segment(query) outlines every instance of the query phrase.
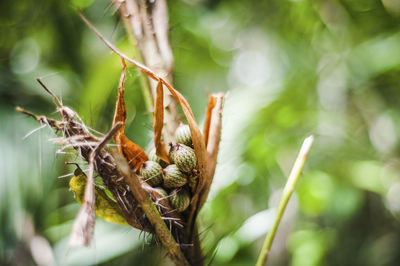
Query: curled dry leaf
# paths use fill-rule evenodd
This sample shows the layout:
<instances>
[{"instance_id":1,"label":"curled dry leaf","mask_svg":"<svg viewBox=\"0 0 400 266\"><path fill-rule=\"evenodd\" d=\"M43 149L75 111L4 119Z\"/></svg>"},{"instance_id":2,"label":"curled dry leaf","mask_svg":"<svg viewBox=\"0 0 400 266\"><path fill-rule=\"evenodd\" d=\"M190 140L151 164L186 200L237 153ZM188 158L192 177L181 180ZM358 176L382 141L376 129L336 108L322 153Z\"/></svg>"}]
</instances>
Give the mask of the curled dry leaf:
<instances>
[{"instance_id":1,"label":"curled dry leaf","mask_svg":"<svg viewBox=\"0 0 400 266\"><path fill-rule=\"evenodd\" d=\"M167 150L166 149L164 144L161 139L162 134L162 130L164 122L163 120L164 116L164 111L163 88L163 84L159 81L156 90L156 94L154 108L154 122L153 126L154 136L154 140L156 151L157 156L167 163L170 163Z\"/></svg>"},{"instance_id":2,"label":"curled dry leaf","mask_svg":"<svg viewBox=\"0 0 400 266\"><path fill-rule=\"evenodd\" d=\"M205 135L205 140L207 151L207 176L206 183L202 192L201 191L199 206L198 204L198 209L200 209L204 203L207 197L210 187L212 183L217 163L217 158L219 149L219 145L221 136L222 122L222 114L224 99L224 93L219 93L213 94L209 97L206 114L206 120L204 129Z\"/></svg>"},{"instance_id":3,"label":"curled dry leaf","mask_svg":"<svg viewBox=\"0 0 400 266\"><path fill-rule=\"evenodd\" d=\"M205 201L207 197L213 178L217 161L218 150L219 146L221 129L222 121L222 112L224 95L222 92L217 94L212 94L209 98L207 107L206 112L206 119L204 127L204 143L206 147L207 151L206 158L207 161L206 170L203 175L203 185L196 195L200 198L197 198L191 202L192 206L189 217L188 222L189 226L188 231L191 232L193 237L196 237L194 230L195 230L195 223L196 217Z\"/></svg>"},{"instance_id":4,"label":"curled dry leaf","mask_svg":"<svg viewBox=\"0 0 400 266\"><path fill-rule=\"evenodd\" d=\"M122 58L122 70L118 90L118 94L113 122L113 126L114 125L119 122L122 122L122 125L113 138L115 143L118 145L119 152L124 156L134 170L138 171L143 162L147 161L148 159L147 155L141 147L130 140L126 137L124 132L125 128L126 116L126 108L124 100L124 95L125 77L127 69L126 64Z\"/></svg>"},{"instance_id":5,"label":"curled dry leaf","mask_svg":"<svg viewBox=\"0 0 400 266\"><path fill-rule=\"evenodd\" d=\"M204 132L204 138L206 147L207 147L209 136L210 127L212 115L212 112L216 104L217 99L214 95L210 95L212 96L209 96L208 102L206 110L206 115L203 132Z\"/></svg>"},{"instance_id":6,"label":"curled dry leaf","mask_svg":"<svg viewBox=\"0 0 400 266\"><path fill-rule=\"evenodd\" d=\"M195 119L193 113L189 104L185 98L176 90L169 84L165 81L161 79L163 83L168 89L173 96L181 107L184 113L186 119L190 128L192 139L193 145L198 162L198 169L200 173L199 179L199 183L195 194L193 195L192 202L196 201L198 196L198 192L202 189L205 183L206 171L207 167L206 166L206 151L205 144L203 136Z\"/></svg>"},{"instance_id":7,"label":"curled dry leaf","mask_svg":"<svg viewBox=\"0 0 400 266\"><path fill-rule=\"evenodd\" d=\"M191 132L193 146L197 158L198 166L197 168L199 172L197 188L192 196L186 230L191 242L192 242L192 236L195 230L195 220L196 216L199 211L198 205L199 199L200 194L205 185L207 181L207 169L206 152L206 148L204 138L195 119L192 111L190 106L185 98L177 91L170 85L161 79L161 80L168 89L173 96L181 107L183 111Z\"/></svg>"}]
</instances>

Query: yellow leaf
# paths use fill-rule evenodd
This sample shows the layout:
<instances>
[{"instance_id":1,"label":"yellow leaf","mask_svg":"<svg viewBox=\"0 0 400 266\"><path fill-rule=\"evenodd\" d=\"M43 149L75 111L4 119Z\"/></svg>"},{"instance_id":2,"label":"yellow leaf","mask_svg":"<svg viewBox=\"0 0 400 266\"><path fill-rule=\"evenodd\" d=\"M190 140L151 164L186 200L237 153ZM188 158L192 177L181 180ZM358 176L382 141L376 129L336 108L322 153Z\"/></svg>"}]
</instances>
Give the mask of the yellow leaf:
<instances>
[{"instance_id":1,"label":"yellow leaf","mask_svg":"<svg viewBox=\"0 0 400 266\"><path fill-rule=\"evenodd\" d=\"M123 216L120 208L118 204L108 197L104 190L100 189L99 187L95 187L95 212L97 216L107 221L112 222L118 224L125 225L129 226L129 225ZM87 177L80 168L77 168L74 173L75 176L71 179L69 185L71 190L75 195L75 199L81 204L83 203L86 184L87 182Z\"/></svg>"}]
</instances>

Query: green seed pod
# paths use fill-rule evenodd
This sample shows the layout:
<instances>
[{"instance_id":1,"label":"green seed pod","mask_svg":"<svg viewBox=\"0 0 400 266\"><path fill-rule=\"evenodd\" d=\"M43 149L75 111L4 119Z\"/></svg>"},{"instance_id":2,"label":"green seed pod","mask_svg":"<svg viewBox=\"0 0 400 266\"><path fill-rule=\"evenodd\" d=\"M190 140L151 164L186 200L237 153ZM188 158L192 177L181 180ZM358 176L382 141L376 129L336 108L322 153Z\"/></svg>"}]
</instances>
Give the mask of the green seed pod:
<instances>
[{"instance_id":1,"label":"green seed pod","mask_svg":"<svg viewBox=\"0 0 400 266\"><path fill-rule=\"evenodd\" d=\"M163 170L163 174L164 186L167 188L175 188L180 187L186 184L187 180L187 176L182 172L179 169L175 164L172 164L168 166Z\"/></svg>"},{"instance_id":2,"label":"green seed pod","mask_svg":"<svg viewBox=\"0 0 400 266\"><path fill-rule=\"evenodd\" d=\"M192 141L190 129L188 125L182 125L178 127L175 133L175 136L177 143L183 144L189 146L193 145L192 144Z\"/></svg>"},{"instance_id":3,"label":"green seed pod","mask_svg":"<svg viewBox=\"0 0 400 266\"><path fill-rule=\"evenodd\" d=\"M156 150L154 149L152 149L149 153L148 155L149 161L153 161L158 163L159 164L161 165L159 166L166 167L168 164L159 158L156 154Z\"/></svg>"},{"instance_id":4,"label":"green seed pod","mask_svg":"<svg viewBox=\"0 0 400 266\"><path fill-rule=\"evenodd\" d=\"M154 190L164 198L168 196L168 193L161 187L155 187Z\"/></svg>"},{"instance_id":5,"label":"green seed pod","mask_svg":"<svg viewBox=\"0 0 400 266\"><path fill-rule=\"evenodd\" d=\"M162 175L162 168L157 162L151 161L147 161L142 164L140 171L141 178L145 181L151 186L156 186L161 184L163 179Z\"/></svg>"},{"instance_id":6,"label":"green seed pod","mask_svg":"<svg viewBox=\"0 0 400 266\"><path fill-rule=\"evenodd\" d=\"M190 203L190 196L189 192L185 189L176 189L172 191L169 196L169 200L171 207L177 211L178 212L182 212L186 210Z\"/></svg>"},{"instance_id":7,"label":"green seed pod","mask_svg":"<svg viewBox=\"0 0 400 266\"><path fill-rule=\"evenodd\" d=\"M180 170L184 172L189 173L196 167L197 163L197 158L193 149L183 144L176 144L176 150L174 153L174 161L177 166Z\"/></svg>"},{"instance_id":8,"label":"green seed pod","mask_svg":"<svg viewBox=\"0 0 400 266\"><path fill-rule=\"evenodd\" d=\"M169 155L168 154L171 165L172 164L176 163L175 162L174 156L175 157L178 146L179 145L175 144L170 143L169 146L170 146Z\"/></svg>"},{"instance_id":9,"label":"green seed pod","mask_svg":"<svg viewBox=\"0 0 400 266\"><path fill-rule=\"evenodd\" d=\"M156 162L160 164L161 160L156 154L156 150L154 149L153 149L148 153L148 157L149 161L152 161Z\"/></svg>"}]
</instances>

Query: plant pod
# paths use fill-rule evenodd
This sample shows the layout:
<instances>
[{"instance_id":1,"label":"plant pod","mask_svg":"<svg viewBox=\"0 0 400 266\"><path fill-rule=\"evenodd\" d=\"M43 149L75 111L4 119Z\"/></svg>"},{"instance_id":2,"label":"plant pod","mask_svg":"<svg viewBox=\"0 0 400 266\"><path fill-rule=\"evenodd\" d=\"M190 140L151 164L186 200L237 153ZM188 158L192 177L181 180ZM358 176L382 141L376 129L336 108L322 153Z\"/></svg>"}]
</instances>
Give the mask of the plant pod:
<instances>
[{"instance_id":1,"label":"plant pod","mask_svg":"<svg viewBox=\"0 0 400 266\"><path fill-rule=\"evenodd\" d=\"M197 163L197 158L193 149L183 144L176 144L176 151L174 151L174 161L178 168L182 171L186 173L190 173L196 167Z\"/></svg>"},{"instance_id":2,"label":"plant pod","mask_svg":"<svg viewBox=\"0 0 400 266\"><path fill-rule=\"evenodd\" d=\"M171 207L177 211L178 212L182 212L186 210L190 203L190 196L189 192L185 189L176 189L172 191L169 196L169 200Z\"/></svg>"},{"instance_id":3,"label":"plant pod","mask_svg":"<svg viewBox=\"0 0 400 266\"><path fill-rule=\"evenodd\" d=\"M172 165L173 163L174 165L175 161L174 158L176 154L177 148L178 146L175 144L170 143L169 145L170 145L169 155L169 159Z\"/></svg>"},{"instance_id":4,"label":"plant pod","mask_svg":"<svg viewBox=\"0 0 400 266\"><path fill-rule=\"evenodd\" d=\"M167 188L175 188L180 187L186 184L187 180L187 176L181 171L179 169L175 164L168 165L163 171L164 186Z\"/></svg>"},{"instance_id":5,"label":"plant pod","mask_svg":"<svg viewBox=\"0 0 400 266\"><path fill-rule=\"evenodd\" d=\"M161 187L155 187L154 190L164 198L168 196L168 193Z\"/></svg>"},{"instance_id":6,"label":"plant pod","mask_svg":"<svg viewBox=\"0 0 400 266\"><path fill-rule=\"evenodd\" d=\"M175 133L175 136L177 143L183 144L187 146L191 146L192 145L192 141L190 129L188 125L182 125L178 127Z\"/></svg>"},{"instance_id":7,"label":"plant pod","mask_svg":"<svg viewBox=\"0 0 400 266\"><path fill-rule=\"evenodd\" d=\"M161 163L161 159L157 157L159 156L156 155L156 151L157 150L153 149L148 153L148 157L149 161L153 161L158 163L159 164Z\"/></svg>"},{"instance_id":8,"label":"plant pod","mask_svg":"<svg viewBox=\"0 0 400 266\"><path fill-rule=\"evenodd\" d=\"M149 153L148 155L149 161L153 161L158 163L162 167L166 167L168 164L159 158L156 154L156 150L154 149L152 149Z\"/></svg>"},{"instance_id":9,"label":"plant pod","mask_svg":"<svg viewBox=\"0 0 400 266\"><path fill-rule=\"evenodd\" d=\"M142 164L142 166L140 170L141 178L145 181L151 186L157 186L161 184L163 179L162 174L162 167L157 162L151 161L147 161Z\"/></svg>"}]
</instances>

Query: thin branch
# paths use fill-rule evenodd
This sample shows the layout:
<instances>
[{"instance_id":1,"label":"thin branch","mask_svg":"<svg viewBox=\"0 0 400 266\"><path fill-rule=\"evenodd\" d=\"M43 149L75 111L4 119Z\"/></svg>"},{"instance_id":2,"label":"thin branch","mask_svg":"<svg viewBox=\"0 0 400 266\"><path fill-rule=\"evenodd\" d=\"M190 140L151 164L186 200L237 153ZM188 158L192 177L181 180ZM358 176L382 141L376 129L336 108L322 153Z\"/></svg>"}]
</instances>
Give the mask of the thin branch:
<instances>
[{"instance_id":1,"label":"thin branch","mask_svg":"<svg viewBox=\"0 0 400 266\"><path fill-rule=\"evenodd\" d=\"M29 111L26 110L18 106L15 108L17 109L15 110L21 113L22 113L31 117L37 121L41 123L44 123L48 125L57 129L57 130L61 130L62 128L62 127L59 122L53 119L48 118L44 116L38 116Z\"/></svg>"},{"instance_id":2,"label":"thin branch","mask_svg":"<svg viewBox=\"0 0 400 266\"><path fill-rule=\"evenodd\" d=\"M138 176L130 169L129 165L126 161L120 154L115 152L113 155L116 160L118 169L123 176L126 182L129 186L133 194L139 203L146 216L150 222L155 228L158 237L163 245L167 251L170 257L176 265L189 265L186 259L168 228L167 227L161 216L150 197L143 189L139 180Z\"/></svg>"},{"instance_id":3,"label":"thin branch","mask_svg":"<svg viewBox=\"0 0 400 266\"><path fill-rule=\"evenodd\" d=\"M123 123L122 122L118 122L116 123L115 123L111 130L105 135L103 139L97 146L93 152L96 156L100 151L106 144L123 125Z\"/></svg>"},{"instance_id":4,"label":"thin branch","mask_svg":"<svg viewBox=\"0 0 400 266\"><path fill-rule=\"evenodd\" d=\"M294 192L295 186L299 178L312 145L313 141L313 135L305 139L299 153L288 179L283 191L278 207L277 214L272 228L267 234L263 245L257 260L256 266L263 266L266 262L276 233L281 220L288 202L293 192Z\"/></svg>"},{"instance_id":5,"label":"thin branch","mask_svg":"<svg viewBox=\"0 0 400 266\"><path fill-rule=\"evenodd\" d=\"M110 42L89 22L83 14L79 12L79 14L82 19L95 34L102 40L104 44L108 47L115 53L137 67L147 75L151 78L157 82L160 81L161 78L156 75L151 69L144 65L129 57L120 51Z\"/></svg>"},{"instance_id":6,"label":"thin branch","mask_svg":"<svg viewBox=\"0 0 400 266\"><path fill-rule=\"evenodd\" d=\"M45 89L47 93L51 95L54 100L55 100L57 105L60 107L64 106L63 105L56 95L46 87L44 83L43 83L39 77L36 78L36 79L39 84Z\"/></svg>"}]
</instances>

